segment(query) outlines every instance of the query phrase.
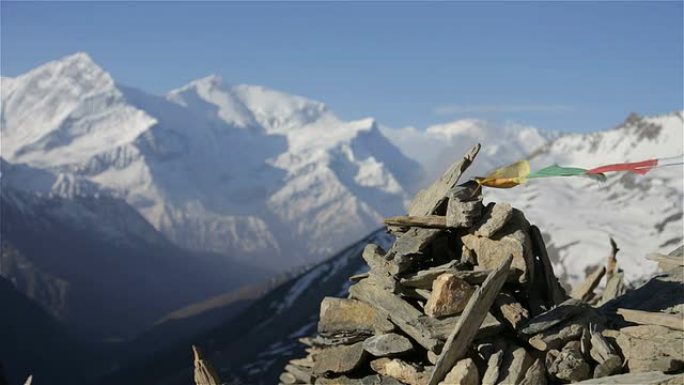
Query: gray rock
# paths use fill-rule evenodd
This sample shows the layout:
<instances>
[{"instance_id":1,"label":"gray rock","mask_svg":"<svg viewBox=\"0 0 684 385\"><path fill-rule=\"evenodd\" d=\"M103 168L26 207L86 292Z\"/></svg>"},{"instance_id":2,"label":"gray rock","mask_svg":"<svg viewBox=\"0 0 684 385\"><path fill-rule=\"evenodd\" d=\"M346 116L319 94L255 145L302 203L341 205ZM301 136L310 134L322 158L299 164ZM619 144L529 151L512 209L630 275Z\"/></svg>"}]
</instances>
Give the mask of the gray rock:
<instances>
[{"instance_id":1,"label":"gray rock","mask_svg":"<svg viewBox=\"0 0 684 385\"><path fill-rule=\"evenodd\" d=\"M591 368L579 350L573 348L569 349L564 348L561 352L554 350L549 351L547 355L547 369L549 374L561 381L566 382L576 382L585 380L591 378Z\"/></svg>"},{"instance_id":2,"label":"gray rock","mask_svg":"<svg viewBox=\"0 0 684 385\"><path fill-rule=\"evenodd\" d=\"M668 372L684 368L684 336L681 331L657 325L641 325L622 328L615 341L624 356L629 372L645 372L654 370Z\"/></svg>"},{"instance_id":3,"label":"gray rock","mask_svg":"<svg viewBox=\"0 0 684 385\"><path fill-rule=\"evenodd\" d=\"M366 351L375 356L380 357L403 353L409 351L413 348L412 343L406 337L393 333L392 333L378 335L367 339L363 343L363 347Z\"/></svg>"},{"instance_id":4,"label":"gray rock","mask_svg":"<svg viewBox=\"0 0 684 385\"><path fill-rule=\"evenodd\" d=\"M510 255L513 255L512 269L520 272L520 283L526 283L534 274L534 257L532 251L532 244L528 232L530 225L522 213L517 210L513 210L513 216L503 228L492 239L469 234L462 236L461 240L468 249L473 250L476 255L478 265L478 269L493 269L500 265L502 261Z\"/></svg>"},{"instance_id":5,"label":"gray rock","mask_svg":"<svg viewBox=\"0 0 684 385\"><path fill-rule=\"evenodd\" d=\"M336 373L345 373L351 371L361 365L365 357L365 353L362 342L358 342L352 345L342 345L321 350L312 355L314 363L313 370L313 374L324 374L329 372Z\"/></svg>"},{"instance_id":6,"label":"gray rock","mask_svg":"<svg viewBox=\"0 0 684 385\"><path fill-rule=\"evenodd\" d=\"M481 218L483 209L482 196L478 199L467 201L459 201L454 194L450 194L446 214L446 226L450 228L470 228Z\"/></svg>"},{"instance_id":7,"label":"gray rock","mask_svg":"<svg viewBox=\"0 0 684 385\"><path fill-rule=\"evenodd\" d=\"M318 324L318 331L322 334L353 333L372 333L376 330L388 331L394 328L391 322L382 314L368 304L352 299L346 299L327 297L321 302L320 313L320 320Z\"/></svg>"},{"instance_id":8,"label":"gray rock","mask_svg":"<svg viewBox=\"0 0 684 385\"><path fill-rule=\"evenodd\" d=\"M493 203L487 207L481 220L474 229L473 234L487 238L491 238L496 232L502 228L513 215L513 207L508 203Z\"/></svg>"},{"instance_id":9,"label":"gray rock","mask_svg":"<svg viewBox=\"0 0 684 385\"><path fill-rule=\"evenodd\" d=\"M450 273L444 273L436 278L433 282L432 293L425 306L425 313L430 316L437 318L457 314L463 311L475 288L463 280Z\"/></svg>"}]
</instances>

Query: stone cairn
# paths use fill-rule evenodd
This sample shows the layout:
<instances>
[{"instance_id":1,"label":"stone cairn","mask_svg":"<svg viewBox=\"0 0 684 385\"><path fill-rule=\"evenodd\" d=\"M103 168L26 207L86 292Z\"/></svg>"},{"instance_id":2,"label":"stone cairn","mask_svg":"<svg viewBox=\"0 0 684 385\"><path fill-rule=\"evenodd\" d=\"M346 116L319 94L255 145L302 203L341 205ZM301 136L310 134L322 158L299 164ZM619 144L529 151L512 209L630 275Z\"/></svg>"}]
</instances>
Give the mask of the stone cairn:
<instances>
[{"instance_id":1,"label":"stone cairn","mask_svg":"<svg viewBox=\"0 0 684 385\"><path fill-rule=\"evenodd\" d=\"M609 318L598 306L626 292L615 263L616 245L607 267L600 267L568 296L555 276L539 229L529 223L522 212L505 203L491 203L484 207L480 185L471 181L457 186L460 176L472 162L480 149L478 144L430 187L418 193L408 210L408 216L388 218L384 222L397 239L387 251L371 243L362 252L370 272L353 276L348 298L326 297L321 304L317 335L299 340L307 346L308 357L291 360L280 377L280 384L331 384L340 385L405 384L414 385L537 384L577 382L595 378L586 383L684 383L681 376L675 378L662 372L681 370L684 356L681 351L683 325L681 316L621 309L624 320L643 325L617 330L609 328ZM669 342L665 344L648 342L648 353L659 357L643 357L637 349L628 349L659 333ZM602 297L593 293L603 275L610 275ZM623 378L613 375L630 371L640 373Z\"/></svg>"}]
</instances>

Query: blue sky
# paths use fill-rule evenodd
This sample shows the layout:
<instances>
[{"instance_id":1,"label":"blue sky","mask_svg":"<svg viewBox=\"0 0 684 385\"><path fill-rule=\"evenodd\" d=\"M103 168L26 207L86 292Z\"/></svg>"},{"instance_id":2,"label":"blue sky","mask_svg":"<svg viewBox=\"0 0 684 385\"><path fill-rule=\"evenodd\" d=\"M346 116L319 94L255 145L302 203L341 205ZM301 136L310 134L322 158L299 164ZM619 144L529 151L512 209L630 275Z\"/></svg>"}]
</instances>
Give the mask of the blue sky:
<instances>
[{"instance_id":1,"label":"blue sky","mask_svg":"<svg viewBox=\"0 0 684 385\"><path fill-rule=\"evenodd\" d=\"M589 131L613 127L632 111L647 115L682 109L683 89L683 2L620 3L616 2L512 2L428 2L228 3L150 2L140 3L106 2L33 3L1 2L1 75L14 76L42 63L79 51L86 51L119 82L159 94L211 73L221 74L228 82L259 84L322 101L345 120L371 116L392 127L421 126L469 117L518 122L564 131Z\"/></svg>"}]
</instances>

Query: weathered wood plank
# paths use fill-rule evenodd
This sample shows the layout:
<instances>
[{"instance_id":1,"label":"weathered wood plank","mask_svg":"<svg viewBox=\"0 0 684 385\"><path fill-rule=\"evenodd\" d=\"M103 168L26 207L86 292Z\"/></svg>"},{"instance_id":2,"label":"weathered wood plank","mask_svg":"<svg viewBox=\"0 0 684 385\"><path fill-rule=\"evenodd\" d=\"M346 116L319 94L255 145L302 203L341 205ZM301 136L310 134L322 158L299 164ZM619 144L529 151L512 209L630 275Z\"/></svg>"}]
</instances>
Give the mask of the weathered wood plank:
<instances>
[{"instance_id":1,"label":"weathered wood plank","mask_svg":"<svg viewBox=\"0 0 684 385\"><path fill-rule=\"evenodd\" d=\"M385 218L383 222L386 226L407 227L415 227L430 228L447 229L446 216L430 215L428 216L397 216Z\"/></svg>"},{"instance_id":2,"label":"weathered wood plank","mask_svg":"<svg viewBox=\"0 0 684 385\"><path fill-rule=\"evenodd\" d=\"M505 282L512 263L512 256L508 256L500 266L491 273L481 286L475 292L471 297L457 324L452 333L447 340L443 348L428 382L428 385L436 385L443 380L446 375L457 361L464 357L471 343L475 337L481 325L501 288Z\"/></svg>"},{"instance_id":3,"label":"weathered wood plank","mask_svg":"<svg viewBox=\"0 0 684 385\"><path fill-rule=\"evenodd\" d=\"M480 150L480 144L477 144L466 153L462 159L454 163L439 179L426 189L419 191L409 206L408 213L411 216L419 216L435 214L435 210L441 206L446 199L447 194L458 182L462 174L470 165Z\"/></svg>"},{"instance_id":4,"label":"weathered wood plank","mask_svg":"<svg viewBox=\"0 0 684 385\"><path fill-rule=\"evenodd\" d=\"M680 314L670 314L658 312L650 312L630 309L618 308L616 313L620 315L627 321L645 325L658 325L684 331L684 315Z\"/></svg>"}]
</instances>

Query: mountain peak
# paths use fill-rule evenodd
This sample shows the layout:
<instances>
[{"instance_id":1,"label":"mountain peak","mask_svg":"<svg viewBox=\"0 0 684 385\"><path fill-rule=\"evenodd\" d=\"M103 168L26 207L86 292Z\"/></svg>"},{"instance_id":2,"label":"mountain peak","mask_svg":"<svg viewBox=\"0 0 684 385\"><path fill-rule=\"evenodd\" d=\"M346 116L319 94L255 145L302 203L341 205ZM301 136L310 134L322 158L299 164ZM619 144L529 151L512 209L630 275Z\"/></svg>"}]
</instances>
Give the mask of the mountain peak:
<instances>
[{"instance_id":1,"label":"mountain peak","mask_svg":"<svg viewBox=\"0 0 684 385\"><path fill-rule=\"evenodd\" d=\"M56 61L61 62L82 63L88 65L97 65L92 58L88 53L83 51L80 51L70 55L68 55Z\"/></svg>"},{"instance_id":2,"label":"mountain peak","mask_svg":"<svg viewBox=\"0 0 684 385\"><path fill-rule=\"evenodd\" d=\"M71 88L77 87L82 91L99 91L115 87L115 82L108 72L107 72L92 59L90 55L84 52L78 52L44 64L28 72L18 76L16 79L23 79L23 83L41 83L35 85L39 88L46 86L45 82L54 83L53 86Z\"/></svg>"},{"instance_id":3,"label":"mountain peak","mask_svg":"<svg viewBox=\"0 0 684 385\"><path fill-rule=\"evenodd\" d=\"M204 77L196 79L192 81L185 86L180 89L182 90L194 87L209 87L211 88L218 87L225 84L224 80L222 76L217 74L211 74Z\"/></svg>"}]
</instances>

